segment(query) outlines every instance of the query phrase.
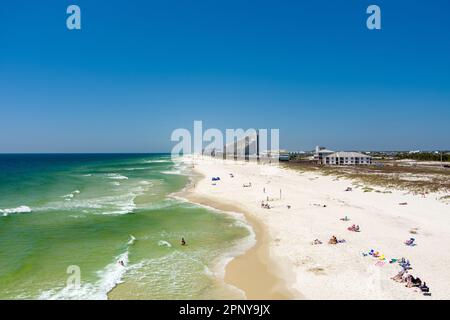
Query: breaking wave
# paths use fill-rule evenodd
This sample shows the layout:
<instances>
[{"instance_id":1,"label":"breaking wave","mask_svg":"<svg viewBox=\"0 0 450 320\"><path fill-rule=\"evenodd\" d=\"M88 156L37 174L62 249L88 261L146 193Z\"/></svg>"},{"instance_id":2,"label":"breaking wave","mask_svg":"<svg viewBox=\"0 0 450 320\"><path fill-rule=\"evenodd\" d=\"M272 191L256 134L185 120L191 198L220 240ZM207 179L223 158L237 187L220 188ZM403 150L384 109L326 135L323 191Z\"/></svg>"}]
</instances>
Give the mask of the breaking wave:
<instances>
[{"instance_id":1,"label":"breaking wave","mask_svg":"<svg viewBox=\"0 0 450 320\"><path fill-rule=\"evenodd\" d=\"M135 239L132 235L130 240L127 244L125 252L115 257L113 262L109 264L103 269L97 272L99 280L94 283L88 283L75 287L71 287L67 286L62 288L48 290L41 293L38 298L40 300L108 300L108 293L118 285L123 282L123 277L128 270L130 269L128 256L129 254L129 247L134 244Z\"/></svg>"},{"instance_id":2,"label":"breaking wave","mask_svg":"<svg viewBox=\"0 0 450 320\"><path fill-rule=\"evenodd\" d=\"M27 213L31 213L32 211L30 207L23 205L15 208L1 209L0 208L0 213L4 216L6 216L10 214Z\"/></svg>"},{"instance_id":3,"label":"breaking wave","mask_svg":"<svg viewBox=\"0 0 450 320\"><path fill-rule=\"evenodd\" d=\"M108 176L107 177L111 179L118 180L126 180L129 178L126 176L115 173L110 173L106 175Z\"/></svg>"}]
</instances>

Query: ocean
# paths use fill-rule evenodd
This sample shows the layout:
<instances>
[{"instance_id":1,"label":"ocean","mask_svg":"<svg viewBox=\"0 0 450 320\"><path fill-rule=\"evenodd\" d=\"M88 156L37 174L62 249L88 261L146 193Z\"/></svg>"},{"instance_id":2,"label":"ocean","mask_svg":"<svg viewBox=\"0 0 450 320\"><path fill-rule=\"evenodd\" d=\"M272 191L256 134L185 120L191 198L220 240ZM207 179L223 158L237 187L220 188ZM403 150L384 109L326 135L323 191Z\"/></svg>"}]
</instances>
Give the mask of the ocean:
<instances>
[{"instance_id":1,"label":"ocean","mask_svg":"<svg viewBox=\"0 0 450 320\"><path fill-rule=\"evenodd\" d=\"M236 288L226 285L222 279L227 261L244 250L252 240L252 231L239 214L228 214L187 202L172 195L187 186L192 175L189 166L165 154L1 154L0 159L0 299L215 299L242 298L243 294ZM74 268L79 270L80 285L66 286ZM184 236L187 246L181 246L180 241Z\"/></svg>"}]
</instances>

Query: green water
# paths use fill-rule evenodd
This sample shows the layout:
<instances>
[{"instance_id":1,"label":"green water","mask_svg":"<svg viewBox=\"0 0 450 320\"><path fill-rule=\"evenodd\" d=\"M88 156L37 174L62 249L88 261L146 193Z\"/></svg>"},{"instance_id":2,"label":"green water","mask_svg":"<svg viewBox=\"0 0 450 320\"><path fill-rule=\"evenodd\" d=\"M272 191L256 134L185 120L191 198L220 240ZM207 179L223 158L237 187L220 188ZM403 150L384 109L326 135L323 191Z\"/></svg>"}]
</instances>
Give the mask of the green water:
<instances>
[{"instance_id":1,"label":"green water","mask_svg":"<svg viewBox=\"0 0 450 320\"><path fill-rule=\"evenodd\" d=\"M178 162L173 162L168 155L0 155L0 299L104 299L108 298L121 299L199 299L238 298L242 295L236 290L225 285L220 277L225 261L248 245L251 237L249 230L239 219L173 198L171 194L182 189L189 182L188 169ZM79 286L66 287L69 266L79 266L81 282ZM180 246L181 236L186 239L188 246Z\"/></svg>"}]
</instances>

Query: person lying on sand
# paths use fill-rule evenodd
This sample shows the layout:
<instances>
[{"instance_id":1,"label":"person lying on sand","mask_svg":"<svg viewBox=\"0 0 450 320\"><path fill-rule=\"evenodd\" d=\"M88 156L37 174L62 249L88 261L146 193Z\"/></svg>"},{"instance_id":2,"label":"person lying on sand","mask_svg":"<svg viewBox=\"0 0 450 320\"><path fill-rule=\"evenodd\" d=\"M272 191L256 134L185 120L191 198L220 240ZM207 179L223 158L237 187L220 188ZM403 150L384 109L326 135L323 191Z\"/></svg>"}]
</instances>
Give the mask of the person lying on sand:
<instances>
[{"instance_id":1,"label":"person lying on sand","mask_svg":"<svg viewBox=\"0 0 450 320\"><path fill-rule=\"evenodd\" d=\"M348 228L349 231L356 232L360 232L360 228L359 225L357 225L353 224L352 226Z\"/></svg>"},{"instance_id":2,"label":"person lying on sand","mask_svg":"<svg viewBox=\"0 0 450 320\"><path fill-rule=\"evenodd\" d=\"M405 241L404 244L408 246L412 246L416 245L414 243L415 239L414 238L410 238L410 239Z\"/></svg>"},{"instance_id":3,"label":"person lying on sand","mask_svg":"<svg viewBox=\"0 0 450 320\"><path fill-rule=\"evenodd\" d=\"M350 220L346 215L344 218L340 218L341 221L349 221Z\"/></svg>"},{"instance_id":4,"label":"person lying on sand","mask_svg":"<svg viewBox=\"0 0 450 320\"><path fill-rule=\"evenodd\" d=\"M404 276L406 272L407 274L407 271L405 270L401 270L398 274L391 278L393 280L397 282L401 283L405 282L405 278Z\"/></svg>"}]
</instances>

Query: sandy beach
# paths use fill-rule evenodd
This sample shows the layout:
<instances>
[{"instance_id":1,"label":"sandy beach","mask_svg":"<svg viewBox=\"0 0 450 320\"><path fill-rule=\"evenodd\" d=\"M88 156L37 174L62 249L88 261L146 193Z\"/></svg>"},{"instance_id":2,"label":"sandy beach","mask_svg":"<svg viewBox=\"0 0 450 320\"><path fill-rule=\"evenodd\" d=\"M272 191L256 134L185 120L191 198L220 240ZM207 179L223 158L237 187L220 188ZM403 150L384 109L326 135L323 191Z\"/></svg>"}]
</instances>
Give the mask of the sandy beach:
<instances>
[{"instance_id":1,"label":"sandy beach","mask_svg":"<svg viewBox=\"0 0 450 320\"><path fill-rule=\"evenodd\" d=\"M351 180L307 172L301 172L272 165L220 159L185 157L185 161L193 164L194 171L202 177L183 195L191 201L214 207L221 210L242 212L256 233L256 244L244 254L231 261L226 268L225 281L243 290L248 299L450 299L450 278L448 268L450 264L450 206L438 199L442 194L415 195L404 190L397 190L374 187L375 192L366 192L361 188L346 189L353 186ZM417 288L408 288L392 279L402 268L396 263L388 263L392 259L398 259L403 257L409 260L412 268L409 273L427 283L430 288L431 296L424 296ZM366 255L371 249L385 256L385 260ZM333 245L327 242L333 235L346 242ZM405 246L404 241L412 237L416 240L416 246ZM353 232L346 229L353 224L360 225L360 232ZM316 246L310 243L317 238L323 243ZM270 210L261 206L262 200L269 204ZM220 177L220 181L212 182L211 177ZM347 215L349 221L339 220Z\"/></svg>"}]
</instances>

